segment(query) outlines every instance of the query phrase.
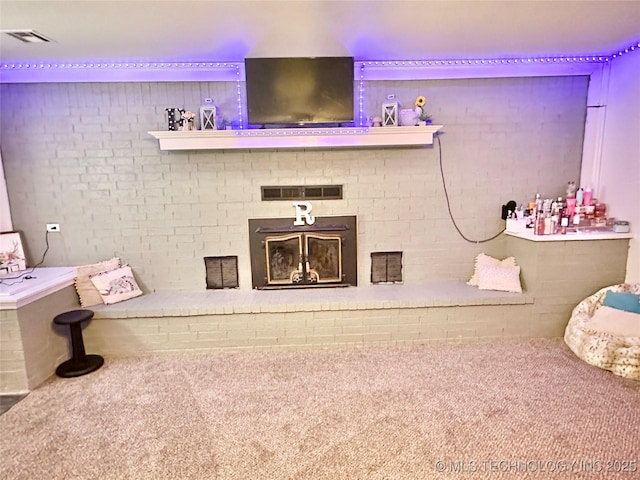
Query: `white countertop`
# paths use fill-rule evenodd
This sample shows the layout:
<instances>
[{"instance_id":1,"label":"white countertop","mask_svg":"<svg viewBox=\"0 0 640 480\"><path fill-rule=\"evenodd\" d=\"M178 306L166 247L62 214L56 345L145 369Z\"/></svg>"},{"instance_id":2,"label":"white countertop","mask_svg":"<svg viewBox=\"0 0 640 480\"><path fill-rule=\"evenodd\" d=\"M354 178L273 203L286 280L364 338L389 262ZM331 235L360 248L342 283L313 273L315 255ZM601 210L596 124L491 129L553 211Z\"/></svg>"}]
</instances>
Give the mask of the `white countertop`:
<instances>
[{"instance_id":1,"label":"white countertop","mask_svg":"<svg viewBox=\"0 0 640 480\"><path fill-rule=\"evenodd\" d=\"M585 231L569 232L566 234L536 235L533 233L533 229L528 229L524 232L514 232L504 231L507 235L532 241L539 242L568 241L595 240L608 240L629 239L634 238L633 232L625 233L617 233L610 231L599 231L595 230L591 231Z\"/></svg>"},{"instance_id":2,"label":"white countertop","mask_svg":"<svg viewBox=\"0 0 640 480\"><path fill-rule=\"evenodd\" d=\"M74 285L75 271L75 267L41 267L20 272L5 274L0 276L0 310L14 310L60 290L70 285Z\"/></svg>"}]
</instances>

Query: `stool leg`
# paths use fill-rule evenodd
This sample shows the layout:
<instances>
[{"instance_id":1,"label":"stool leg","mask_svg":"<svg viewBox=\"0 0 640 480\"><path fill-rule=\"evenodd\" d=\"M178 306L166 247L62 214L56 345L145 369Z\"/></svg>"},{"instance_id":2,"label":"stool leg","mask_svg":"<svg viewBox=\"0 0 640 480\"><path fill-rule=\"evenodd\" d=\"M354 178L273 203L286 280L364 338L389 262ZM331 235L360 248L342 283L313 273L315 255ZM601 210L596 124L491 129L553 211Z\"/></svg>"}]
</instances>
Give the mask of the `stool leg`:
<instances>
[{"instance_id":1,"label":"stool leg","mask_svg":"<svg viewBox=\"0 0 640 480\"><path fill-rule=\"evenodd\" d=\"M81 324L79 322L74 324L70 324L70 329L72 353L72 358L59 365L56 370L56 374L61 377L76 377L90 373L101 367L104 363L103 357L94 354L90 355L86 354L83 340Z\"/></svg>"},{"instance_id":2,"label":"stool leg","mask_svg":"<svg viewBox=\"0 0 640 480\"><path fill-rule=\"evenodd\" d=\"M70 327L72 350L73 362L79 364L86 363L87 359L84 345L83 340L81 324L77 323L75 324L71 324Z\"/></svg>"}]
</instances>

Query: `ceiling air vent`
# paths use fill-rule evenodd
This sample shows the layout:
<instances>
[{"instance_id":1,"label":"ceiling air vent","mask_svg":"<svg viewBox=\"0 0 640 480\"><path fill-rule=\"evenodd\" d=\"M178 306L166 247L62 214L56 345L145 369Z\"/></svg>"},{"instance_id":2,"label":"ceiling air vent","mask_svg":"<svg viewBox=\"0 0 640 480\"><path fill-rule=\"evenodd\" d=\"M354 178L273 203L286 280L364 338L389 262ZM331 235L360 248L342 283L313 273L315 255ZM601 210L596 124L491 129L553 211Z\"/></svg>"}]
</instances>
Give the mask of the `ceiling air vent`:
<instances>
[{"instance_id":1,"label":"ceiling air vent","mask_svg":"<svg viewBox=\"0 0 640 480\"><path fill-rule=\"evenodd\" d=\"M1 32L19 40L25 43L48 43L52 41L52 40L39 33L34 30L28 29L23 29L21 30L2 30Z\"/></svg>"}]
</instances>

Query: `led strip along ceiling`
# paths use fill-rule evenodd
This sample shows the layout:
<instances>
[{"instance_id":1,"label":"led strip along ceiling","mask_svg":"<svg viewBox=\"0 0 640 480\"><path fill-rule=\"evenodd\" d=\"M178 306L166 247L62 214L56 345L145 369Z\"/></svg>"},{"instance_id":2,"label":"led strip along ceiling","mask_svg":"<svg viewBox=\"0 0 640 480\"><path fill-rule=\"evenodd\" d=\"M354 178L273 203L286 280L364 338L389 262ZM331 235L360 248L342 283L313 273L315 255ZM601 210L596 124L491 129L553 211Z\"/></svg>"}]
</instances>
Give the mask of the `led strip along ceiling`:
<instances>
[{"instance_id":1,"label":"led strip along ceiling","mask_svg":"<svg viewBox=\"0 0 640 480\"><path fill-rule=\"evenodd\" d=\"M239 124L243 128L242 74L243 62L114 62L60 63L6 63L0 64L0 74L13 72L45 74L45 72L90 72L99 74L101 72L138 72L192 71L206 73L214 71L231 71L236 85L236 99ZM404 68L483 67L550 65L593 64L606 64L626 54L640 50L640 41L626 48L608 55L551 56L543 57L475 59L419 60L387 61L355 61L359 66L359 87L358 106L359 126L364 125L364 109L365 69L370 68ZM230 80L226 74L222 74L220 78ZM206 81L205 77L191 80ZM88 81L87 78L75 81ZM349 134L355 134L359 132L353 131ZM209 77L209 81L217 80ZM136 81L132 77L129 81Z\"/></svg>"},{"instance_id":2,"label":"led strip along ceiling","mask_svg":"<svg viewBox=\"0 0 640 480\"><path fill-rule=\"evenodd\" d=\"M363 65L384 67L413 66L440 66L463 65L493 65L516 64L582 63L587 62L605 63L624 55L640 49L640 41L626 48L608 55L549 56L545 57L540 57L477 59L412 60L394 61L360 61ZM240 66L243 62L116 62L48 63L39 62L35 63L23 62L16 63L4 63L0 65L0 70L14 70L19 69L44 70L51 69L55 70L84 69L173 69L192 69L231 68Z\"/></svg>"}]
</instances>

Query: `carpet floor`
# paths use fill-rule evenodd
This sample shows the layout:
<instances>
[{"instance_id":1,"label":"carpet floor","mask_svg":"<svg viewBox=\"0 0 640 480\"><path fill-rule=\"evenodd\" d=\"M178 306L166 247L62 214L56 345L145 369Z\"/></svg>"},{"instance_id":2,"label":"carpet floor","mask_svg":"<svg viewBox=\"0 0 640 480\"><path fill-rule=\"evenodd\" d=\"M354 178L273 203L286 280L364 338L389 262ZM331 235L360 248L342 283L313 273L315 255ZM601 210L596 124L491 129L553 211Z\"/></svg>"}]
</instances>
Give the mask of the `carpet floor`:
<instances>
[{"instance_id":1,"label":"carpet floor","mask_svg":"<svg viewBox=\"0 0 640 480\"><path fill-rule=\"evenodd\" d=\"M640 478L640 384L583 363L568 350L560 338L424 345L410 348L270 353L231 353L212 355L172 355L137 358L107 358L104 367L89 375L71 379L52 378L0 417L0 479L151 479L293 479L352 479L397 480L507 478L585 478L627 479Z\"/></svg>"}]
</instances>

